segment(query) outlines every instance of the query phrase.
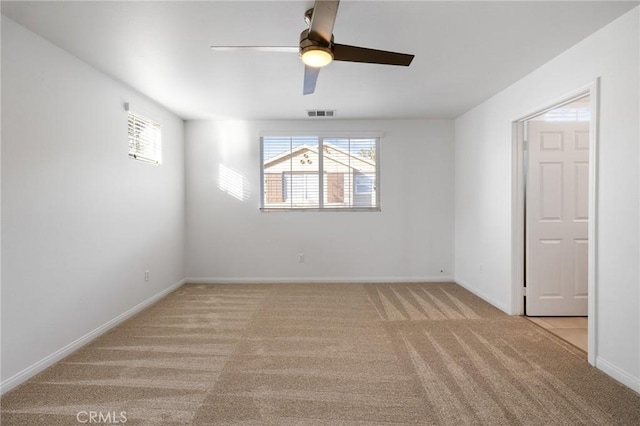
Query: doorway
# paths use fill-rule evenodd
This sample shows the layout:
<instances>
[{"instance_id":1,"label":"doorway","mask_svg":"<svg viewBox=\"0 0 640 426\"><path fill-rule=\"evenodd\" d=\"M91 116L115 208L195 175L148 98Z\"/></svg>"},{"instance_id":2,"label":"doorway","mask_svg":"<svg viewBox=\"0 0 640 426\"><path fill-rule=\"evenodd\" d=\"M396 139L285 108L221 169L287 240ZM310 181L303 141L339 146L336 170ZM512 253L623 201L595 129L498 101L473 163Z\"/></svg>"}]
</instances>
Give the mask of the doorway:
<instances>
[{"instance_id":1,"label":"doorway","mask_svg":"<svg viewBox=\"0 0 640 426\"><path fill-rule=\"evenodd\" d=\"M595 318L596 284L595 280L596 226L597 128L598 80L590 85L574 92L513 122L514 137L513 164L513 301L516 313L527 316L542 327L586 351L591 364L595 363Z\"/></svg>"},{"instance_id":2,"label":"doorway","mask_svg":"<svg viewBox=\"0 0 640 426\"><path fill-rule=\"evenodd\" d=\"M589 95L524 121L525 148L524 159L526 175L525 190L525 315L537 317L586 317L588 313L588 250L589 130L590 118Z\"/></svg>"}]
</instances>

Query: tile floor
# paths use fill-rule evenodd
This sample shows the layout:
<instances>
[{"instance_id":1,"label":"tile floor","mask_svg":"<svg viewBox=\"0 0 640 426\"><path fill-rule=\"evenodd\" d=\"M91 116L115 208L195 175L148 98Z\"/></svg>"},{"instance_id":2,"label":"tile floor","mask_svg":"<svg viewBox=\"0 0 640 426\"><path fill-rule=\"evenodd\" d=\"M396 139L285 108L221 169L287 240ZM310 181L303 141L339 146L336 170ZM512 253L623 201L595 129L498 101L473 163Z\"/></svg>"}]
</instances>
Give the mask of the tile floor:
<instances>
[{"instance_id":1,"label":"tile floor","mask_svg":"<svg viewBox=\"0 0 640 426\"><path fill-rule=\"evenodd\" d=\"M588 351L587 336L587 317L526 317L526 318L566 341L586 352Z\"/></svg>"}]
</instances>

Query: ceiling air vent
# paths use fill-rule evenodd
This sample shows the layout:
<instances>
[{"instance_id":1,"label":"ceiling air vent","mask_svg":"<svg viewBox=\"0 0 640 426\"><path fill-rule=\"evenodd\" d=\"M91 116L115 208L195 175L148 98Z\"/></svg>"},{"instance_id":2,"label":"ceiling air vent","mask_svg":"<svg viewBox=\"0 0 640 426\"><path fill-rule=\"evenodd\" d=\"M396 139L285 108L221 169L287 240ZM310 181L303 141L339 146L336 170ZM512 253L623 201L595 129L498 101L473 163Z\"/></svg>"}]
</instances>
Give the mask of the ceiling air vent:
<instances>
[{"instance_id":1,"label":"ceiling air vent","mask_svg":"<svg viewBox=\"0 0 640 426\"><path fill-rule=\"evenodd\" d=\"M322 118L330 118L335 116L336 111L334 110L307 110L307 113L309 117Z\"/></svg>"}]
</instances>

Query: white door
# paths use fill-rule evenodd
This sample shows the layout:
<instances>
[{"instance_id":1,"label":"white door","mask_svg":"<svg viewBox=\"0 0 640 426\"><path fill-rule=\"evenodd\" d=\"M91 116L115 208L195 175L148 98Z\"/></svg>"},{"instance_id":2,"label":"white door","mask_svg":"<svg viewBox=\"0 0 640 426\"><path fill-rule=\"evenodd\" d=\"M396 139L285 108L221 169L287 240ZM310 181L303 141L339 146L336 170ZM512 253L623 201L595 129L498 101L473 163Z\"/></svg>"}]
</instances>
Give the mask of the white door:
<instances>
[{"instance_id":1,"label":"white door","mask_svg":"<svg viewBox=\"0 0 640 426\"><path fill-rule=\"evenodd\" d=\"M528 167L526 203L526 313L530 316L586 316L588 312L587 302L588 274L588 230L589 122L560 122L528 121Z\"/></svg>"}]
</instances>

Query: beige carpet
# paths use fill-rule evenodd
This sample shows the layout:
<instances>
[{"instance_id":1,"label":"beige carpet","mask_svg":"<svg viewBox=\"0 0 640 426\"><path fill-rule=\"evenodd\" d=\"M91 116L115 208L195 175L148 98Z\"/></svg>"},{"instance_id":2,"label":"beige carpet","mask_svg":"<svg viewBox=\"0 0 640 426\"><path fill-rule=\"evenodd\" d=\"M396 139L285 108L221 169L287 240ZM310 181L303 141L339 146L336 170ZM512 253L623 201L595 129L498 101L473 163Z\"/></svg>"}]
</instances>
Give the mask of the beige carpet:
<instances>
[{"instance_id":1,"label":"beige carpet","mask_svg":"<svg viewBox=\"0 0 640 426\"><path fill-rule=\"evenodd\" d=\"M78 425L80 420L88 424L91 411L95 419L130 425L397 425L401 424L446 425L636 425L640 424L640 396L587 364L585 354L522 318L507 316L455 284L186 285L147 310L88 345L1 398L1 425Z\"/></svg>"}]
</instances>

